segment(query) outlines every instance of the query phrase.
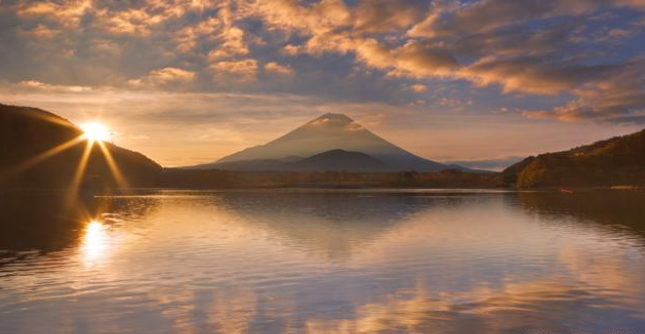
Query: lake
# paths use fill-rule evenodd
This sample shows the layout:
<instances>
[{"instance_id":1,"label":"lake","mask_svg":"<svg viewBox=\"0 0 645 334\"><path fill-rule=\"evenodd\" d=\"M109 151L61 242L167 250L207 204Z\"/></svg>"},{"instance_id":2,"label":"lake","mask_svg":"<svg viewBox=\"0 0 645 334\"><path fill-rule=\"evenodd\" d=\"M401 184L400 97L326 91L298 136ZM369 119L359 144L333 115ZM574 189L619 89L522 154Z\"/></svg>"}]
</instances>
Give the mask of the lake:
<instances>
[{"instance_id":1,"label":"lake","mask_svg":"<svg viewBox=\"0 0 645 334\"><path fill-rule=\"evenodd\" d=\"M141 190L118 196L97 196L70 203L61 194L20 192L0 194L0 333L536 333L642 333L645 328L645 193L630 191L588 191L572 193L534 192L410 190L294 190L216 191Z\"/></svg>"}]
</instances>

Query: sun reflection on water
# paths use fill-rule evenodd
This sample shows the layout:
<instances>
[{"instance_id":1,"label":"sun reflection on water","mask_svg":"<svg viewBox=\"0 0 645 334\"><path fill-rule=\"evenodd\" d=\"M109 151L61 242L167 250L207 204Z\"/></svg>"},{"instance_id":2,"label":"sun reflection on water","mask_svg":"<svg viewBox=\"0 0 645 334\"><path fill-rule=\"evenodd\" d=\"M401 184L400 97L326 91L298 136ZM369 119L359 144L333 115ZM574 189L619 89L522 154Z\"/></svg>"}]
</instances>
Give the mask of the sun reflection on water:
<instances>
[{"instance_id":1,"label":"sun reflection on water","mask_svg":"<svg viewBox=\"0 0 645 334\"><path fill-rule=\"evenodd\" d=\"M102 222L95 220L89 222L85 228L80 249L83 262L88 268L100 263L104 259L108 252L109 245L108 241L107 228Z\"/></svg>"}]
</instances>

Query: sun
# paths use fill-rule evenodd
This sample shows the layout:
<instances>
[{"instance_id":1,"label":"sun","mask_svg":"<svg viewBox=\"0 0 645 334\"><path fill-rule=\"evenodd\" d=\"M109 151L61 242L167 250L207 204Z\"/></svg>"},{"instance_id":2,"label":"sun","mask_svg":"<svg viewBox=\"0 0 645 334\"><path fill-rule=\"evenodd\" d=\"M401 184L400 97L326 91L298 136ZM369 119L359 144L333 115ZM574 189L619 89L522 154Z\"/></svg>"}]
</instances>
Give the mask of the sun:
<instances>
[{"instance_id":1,"label":"sun","mask_svg":"<svg viewBox=\"0 0 645 334\"><path fill-rule=\"evenodd\" d=\"M96 122L88 123L80 126L83 131L83 138L88 140L92 142L103 142L109 140L111 136L109 129L104 124Z\"/></svg>"}]
</instances>

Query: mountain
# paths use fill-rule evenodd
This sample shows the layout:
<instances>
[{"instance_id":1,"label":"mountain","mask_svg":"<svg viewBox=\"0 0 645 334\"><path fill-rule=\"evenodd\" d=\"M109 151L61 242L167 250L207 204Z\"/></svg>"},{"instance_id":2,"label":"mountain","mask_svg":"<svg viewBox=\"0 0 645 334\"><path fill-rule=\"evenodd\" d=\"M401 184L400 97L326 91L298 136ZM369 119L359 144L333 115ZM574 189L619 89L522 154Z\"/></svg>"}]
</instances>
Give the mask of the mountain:
<instances>
[{"instance_id":1,"label":"mountain","mask_svg":"<svg viewBox=\"0 0 645 334\"><path fill-rule=\"evenodd\" d=\"M503 173L507 183L514 184L519 187L579 187L633 185L645 185L645 130L633 134L597 142L593 144L572 149L568 151L543 154L536 157L530 157L506 169Z\"/></svg>"},{"instance_id":2,"label":"mountain","mask_svg":"<svg viewBox=\"0 0 645 334\"><path fill-rule=\"evenodd\" d=\"M250 161L263 162L281 160L289 156L311 157L317 154L334 150L341 150L351 152L360 152L384 163L393 171L417 171L421 172L436 171L453 168L462 168L458 166L447 166L440 163L425 159L406 151L376 135L345 115L329 113L316 118L281 137L264 145L249 148L225 157L215 162L198 166L188 167L194 169L228 169L235 170L233 162ZM248 162L243 166L249 166Z\"/></svg>"},{"instance_id":3,"label":"mountain","mask_svg":"<svg viewBox=\"0 0 645 334\"><path fill-rule=\"evenodd\" d=\"M0 104L0 188L15 187L38 188L58 188L70 186L86 148L86 141L78 139L84 134L82 130L67 120L49 112L35 108L11 106ZM153 185L162 172L162 167L142 154L125 149L106 142L105 146L110 153L124 178L130 186L140 186ZM83 184L99 187L116 186L117 182L111 170L110 165L99 145L95 144L89 152L87 166L82 180ZM62 148L56 151L56 147Z\"/></svg>"}]
</instances>

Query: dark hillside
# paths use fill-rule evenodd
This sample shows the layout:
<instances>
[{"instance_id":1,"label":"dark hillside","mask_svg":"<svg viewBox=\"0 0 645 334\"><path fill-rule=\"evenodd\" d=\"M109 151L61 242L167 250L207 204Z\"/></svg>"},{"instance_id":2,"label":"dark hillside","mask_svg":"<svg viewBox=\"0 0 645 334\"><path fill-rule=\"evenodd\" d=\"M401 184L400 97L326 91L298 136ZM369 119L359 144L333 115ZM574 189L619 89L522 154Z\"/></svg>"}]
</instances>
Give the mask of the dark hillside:
<instances>
[{"instance_id":1,"label":"dark hillside","mask_svg":"<svg viewBox=\"0 0 645 334\"><path fill-rule=\"evenodd\" d=\"M0 105L0 186L4 188L16 187L25 188L59 188L69 186L77 170L86 146L86 140L79 139L83 131L67 120L46 111L34 108ZM124 149L106 142L107 148L130 186L143 186L155 184L162 171L161 166L139 153ZM106 158L96 143L92 148L89 156L87 168L82 181L85 186L100 187L114 187L116 183ZM56 147L62 148L57 152Z\"/></svg>"}]
</instances>

